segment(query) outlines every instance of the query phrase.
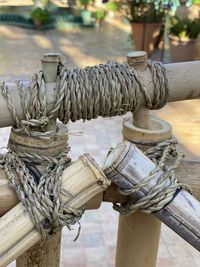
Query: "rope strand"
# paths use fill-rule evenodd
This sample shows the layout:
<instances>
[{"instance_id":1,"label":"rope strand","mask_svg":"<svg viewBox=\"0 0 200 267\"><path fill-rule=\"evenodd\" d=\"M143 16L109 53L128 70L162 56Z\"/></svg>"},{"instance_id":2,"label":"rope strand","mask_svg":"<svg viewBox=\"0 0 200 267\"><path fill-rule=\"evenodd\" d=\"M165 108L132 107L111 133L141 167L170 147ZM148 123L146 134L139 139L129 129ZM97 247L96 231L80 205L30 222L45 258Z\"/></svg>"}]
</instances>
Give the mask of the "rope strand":
<instances>
[{"instance_id":1,"label":"rope strand","mask_svg":"<svg viewBox=\"0 0 200 267\"><path fill-rule=\"evenodd\" d=\"M47 114L46 88L42 72L33 75L29 88L29 93L26 92L21 81L16 82L24 113L25 120L20 120L18 116L12 101L8 86L3 82L0 83L0 88L14 121L16 122L16 131L40 138L47 138L54 133L50 131L46 131L46 127L52 118L58 118L66 125L70 120L74 122L81 119L86 120L90 120L99 116L108 117L122 115L130 111L134 114L140 105L142 95L145 99L146 106L150 109L155 109L160 108L165 105L168 99L168 81L166 75L166 71L163 65L158 62L148 61L148 67L151 73L154 86L154 100L152 101L148 91L143 84L136 70L131 67L126 63L121 64L115 62L111 62L81 69L77 68L69 68L60 62L56 84L58 93L52 110Z\"/></svg>"},{"instance_id":2,"label":"rope strand","mask_svg":"<svg viewBox=\"0 0 200 267\"><path fill-rule=\"evenodd\" d=\"M99 116L108 117L122 115L129 111L136 112L140 105L142 97L144 97L146 105L149 109L155 109L160 108L165 105L168 99L168 83L164 66L160 63L148 61L148 67L151 73L154 86L154 100L152 101L148 91L143 84L136 70L131 67L126 63L122 64L111 62L81 69L77 68L68 68L62 60L58 67L58 74L56 83L57 95L52 111L47 112L46 86L44 80L42 71L34 74L26 91L22 82L18 81L16 83L23 110L23 120L20 119L15 108L9 89L5 82L0 82L0 89L6 102L11 115L16 124L15 129L16 132L38 138L50 138L55 132L47 131L46 127L51 119L57 118L65 124L70 120L74 122L81 119L86 120L90 120ZM63 204L60 198L61 188L61 176L64 166L70 161L66 152L53 159L25 153L21 154L10 151L2 157L0 154L0 168L5 168L6 173L11 184L15 189L19 198L28 211L34 224L43 237L47 237L49 233L54 231L54 228L60 225L66 225L70 230L70 225L74 224L79 221L84 209L75 210ZM163 201L163 195L159 196L160 186L156 189L152 189L146 197L146 201L143 205L143 210L147 210L147 207L156 201ZM35 180L28 167L31 162L31 168L38 163L46 164L47 168L39 180L39 184ZM41 225L39 218L40 213L46 218L45 224ZM172 187L166 190L165 198L169 198ZM129 203L126 209L133 209L132 203ZM165 184L165 176L162 177L161 185ZM150 177L141 182L145 184L149 181ZM15 177L14 168L19 177L19 180ZM167 156L163 155L161 162L163 162ZM141 207L141 202L134 205ZM170 170L168 178L171 176L172 170ZM132 189L137 191L140 187ZM122 193L129 193L130 190ZM117 205L115 208L120 209Z\"/></svg>"},{"instance_id":3,"label":"rope strand","mask_svg":"<svg viewBox=\"0 0 200 267\"><path fill-rule=\"evenodd\" d=\"M176 151L176 145L177 143L174 138L172 138L165 141L161 142L145 151L144 154L151 160L156 164L156 166L153 171L138 184L129 189L120 189L119 187L119 192L123 195L129 195L139 191L147 185L154 180L156 175L160 177L159 178L155 186L151 187L150 189L144 197L142 197L135 203L132 199L126 203L120 204L114 204L113 207L116 211L120 212L123 215L128 215L135 212L137 209L145 213L151 213L160 210L172 200L177 190L182 188L186 190L191 193L191 189L188 185L178 182L174 172L180 165L184 157L184 154ZM174 162L172 162L169 167L167 163L170 158Z\"/></svg>"}]
</instances>

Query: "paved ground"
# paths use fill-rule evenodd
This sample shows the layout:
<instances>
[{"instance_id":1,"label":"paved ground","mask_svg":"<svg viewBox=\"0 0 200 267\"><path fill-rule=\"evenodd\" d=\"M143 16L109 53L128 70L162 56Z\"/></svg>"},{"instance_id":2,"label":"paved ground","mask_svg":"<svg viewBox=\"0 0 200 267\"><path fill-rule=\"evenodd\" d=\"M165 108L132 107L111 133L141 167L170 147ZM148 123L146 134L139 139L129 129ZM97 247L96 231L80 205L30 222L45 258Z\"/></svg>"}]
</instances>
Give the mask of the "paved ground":
<instances>
[{"instance_id":1,"label":"paved ground","mask_svg":"<svg viewBox=\"0 0 200 267\"><path fill-rule=\"evenodd\" d=\"M105 24L103 29L86 29L82 31L58 31L38 32L11 27L4 26L0 26L0 76L8 77L14 79L19 75L26 76L31 74L40 67L40 60L42 53L51 51L60 52L65 55L70 66L82 66L91 65L111 60L123 61L127 52L132 50L132 45L129 39L129 27L125 24L114 21ZM66 230L63 231L62 256L61 258L62 266L79 267L113 267L114 263L117 223L117 214L112 210L111 205L105 204L97 211L87 211L82 221L82 230L80 238L74 243L73 239L76 234L76 229L70 233ZM69 125L70 135L70 142L72 146L71 154L73 159L77 158L81 154L85 152L90 152L95 159L101 164L109 148L118 143L121 139L121 132L122 118L114 119L99 119L84 123L80 122ZM199 119L200 109L199 100L194 101L187 101L169 105L156 114L171 123L174 128L174 133L188 152L189 157L200 158L200 141L199 137L200 129ZM200 267L200 254L165 226L163 226L160 243L157 267ZM0 147L6 145L9 129L0 129Z\"/></svg>"}]
</instances>

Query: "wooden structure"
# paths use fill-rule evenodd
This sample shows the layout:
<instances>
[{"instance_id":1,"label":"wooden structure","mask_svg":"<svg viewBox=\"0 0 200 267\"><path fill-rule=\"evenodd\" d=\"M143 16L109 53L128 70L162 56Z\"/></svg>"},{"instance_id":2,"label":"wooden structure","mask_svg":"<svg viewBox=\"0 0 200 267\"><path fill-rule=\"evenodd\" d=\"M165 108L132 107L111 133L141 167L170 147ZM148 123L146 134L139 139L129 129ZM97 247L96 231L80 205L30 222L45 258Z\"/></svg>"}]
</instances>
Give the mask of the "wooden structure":
<instances>
[{"instance_id":1,"label":"wooden structure","mask_svg":"<svg viewBox=\"0 0 200 267\"><path fill-rule=\"evenodd\" d=\"M149 110L144 107L144 100L141 94L141 106L131 119L124 122L123 129L123 136L130 141L118 146L109 154L104 167L104 173L89 155L84 155L65 169L62 176L62 186L70 195L62 195L63 201L73 208L81 208L84 204L87 209L94 209L99 207L102 201L125 203L129 197L137 199L148 192L149 188L145 187L143 191L126 197L119 194L115 185L125 189L136 184L153 170L156 165L150 160L131 143L143 142L146 146L140 146L140 150L145 150L147 145L165 140L171 137L172 133L170 124L151 117ZM127 217L120 216L116 260L116 267L132 267L134 262L136 267L155 267L160 230L161 221L165 223L197 249L200 251L200 216L200 204L195 198L185 191L181 191L171 203L153 215L149 215L138 212ZM35 228L29 216L24 210L15 193L10 187L4 170L0 170L0 227L0 239L3 244L0 249L0 266L5 266L17 257L17 267L23 267L34 266L43 267L51 265L55 267L59 266L60 242L61 235L59 231L51 240L41 242L41 236ZM196 74L200 72L200 61L183 63L171 64L166 65L167 74L169 82L169 102L200 98L200 76ZM54 157L64 150L68 139L66 132L56 124L56 117L49 122L48 129L55 131L57 135L56 139L38 140L34 138L21 136L12 131L9 143L11 149L18 152L35 152L42 156L50 156ZM43 57L42 62L43 70L46 86L46 95L49 111L51 110L57 94L55 84L59 59L59 54L48 54ZM154 86L150 72L147 66L147 56L145 52L134 52L127 55L128 64L136 69L141 80L148 89L151 99L154 99ZM0 127L15 125L5 100L0 93ZM194 190L194 196L199 199L200 182L191 176L191 171L185 167L184 171L185 177L183 178ZM10 83L10 93L15 102L15 106L20 120L24 119L20 99L15 84ZM185 162L183 166L199 164ZM37 167L43 172L44 168L42 164ZM150 187L154 185L157 181L155 177ZM28 88L30 82L24 82ZM45 218L40 217L41 221Z\"/></svg>"}]
</instances>

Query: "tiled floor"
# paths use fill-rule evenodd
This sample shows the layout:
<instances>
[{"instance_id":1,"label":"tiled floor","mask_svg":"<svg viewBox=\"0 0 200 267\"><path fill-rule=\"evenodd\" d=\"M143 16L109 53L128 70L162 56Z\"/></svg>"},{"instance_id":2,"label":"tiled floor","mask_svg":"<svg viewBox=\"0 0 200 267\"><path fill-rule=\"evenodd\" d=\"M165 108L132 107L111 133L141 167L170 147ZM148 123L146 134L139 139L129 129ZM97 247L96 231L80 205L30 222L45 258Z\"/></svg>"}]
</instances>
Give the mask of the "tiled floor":
<instances>
[{"instance_id":1,"label":"tiled floor","mask_svg":"<svg viewBox=\"0 0 200 267\"><path fill-rule=\"evenodd\" d=\"M131 43L128 42L129 26L115 21L111 23L107 23L106 27L101 30L97 29L72 32L51 31L47 32L36 32L12 27L0 26L0 76L6 76L13 79L18 75L26 76L32 74L35 69L40 68L40 64L39 60L43 52L54 51L58 51L64 53L70 66L76 65L80 66L91 65L109 60L116 60L121 61L125 59L125 55L131 48ZM114 267L114 261L118 215L112 209L111 204L103 204L99 210L95 211L87 211L83 217L82 222L82 230L79 238L75 243L73 240L76 235L76 227L71 233L65 229L63 231L61 266L80 267ZM87 122L70 123L69 128L70 135L71 153L72 158L75 159L81 154L88 152L101 164L109 148L116 145L122 138L121 134L122 118L113 118L104 119L101 118ZM184 146L188 153L189 157L194 157L198 159L200 156L200 138L199 140L200 128L199 119L200 109L199 100L189 101L169 105L157 113L161 117L171 123L174 128L174 133ZM163 224L159 249L157 267L200 267L200 254ZM9 129L0 129L0 148L6 144Z\"/></svg>"}]
</instances>

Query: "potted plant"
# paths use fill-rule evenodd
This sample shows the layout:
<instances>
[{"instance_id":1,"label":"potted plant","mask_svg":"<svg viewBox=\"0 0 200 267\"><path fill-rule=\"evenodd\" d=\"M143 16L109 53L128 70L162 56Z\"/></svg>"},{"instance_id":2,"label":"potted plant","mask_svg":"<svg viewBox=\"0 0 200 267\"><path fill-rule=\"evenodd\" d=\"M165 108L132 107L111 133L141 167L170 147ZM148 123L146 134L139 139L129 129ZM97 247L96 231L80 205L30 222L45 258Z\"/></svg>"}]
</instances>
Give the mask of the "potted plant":
<instances>
[{"instance_id":1,"label":"potted plant","mask_svg":"<svg viewBox=\"0 0 200 267\"><path fill-rule=\"evenodd\" d=\"M108 10L108 14L110 17L114 17L115 13L119 11L120 9L120 3L116 1L108 1L110 2L106 3L106 9Z\"/></svg>"},{"instance_id":2,"label":"potted plant","mask_svg":"<svg viewBox=\"0 0 200 267\"><path fill-rule=\"evenodd\" d=\"M98 28L99 27L103 26L102 25L103 20L105 19L106 13L104 9L100 8L96 10L94 14Z\"/></svg>"},{"instance_id":3,"label":"potted plant","mask_svg":"<svg viewBox=\"0 0 200 267\"><path fill-rule=\"evenodd\" d=\"M169 28L170 36L169 34L170 46L170 61L173 62L187 61L194 60L195 43L197 37L200 32L200 21L199 19L191 20L188 19L182 20L176 16L170 18L170 24Z\"/></svg>"},{"instance_id":4,"label":"potted plant","mask_svg":"<svg viewBox=\"0 0 200 267\"><path fill-rule=\"evenodd\" d=\"M48 10L44 8L45 9L38 7L34 7L36 8L33 8L31 12L31 16L33 20L34 24L36 28L40 28L42 24L43 24L48 21L49 17L49 14Z\"/></svg>"},{"instance_id":5,"label":"potted plant","mask_svg":"<svg viewBox=\"0 0 200 267\"><path fill-rule=\"evenodd\" d=\"M122 9L125 13L125 15L128 19L131 25L135 44L135 50L144 50L148 52L149 55L152 52L161 28L164 15L164 5L167 1L155 0L156 1L151 0L147 1L143 0L122 0Z\"/></svg>"}]
</instances>

